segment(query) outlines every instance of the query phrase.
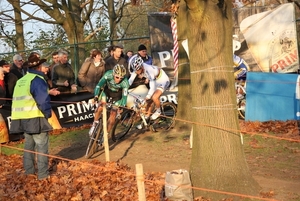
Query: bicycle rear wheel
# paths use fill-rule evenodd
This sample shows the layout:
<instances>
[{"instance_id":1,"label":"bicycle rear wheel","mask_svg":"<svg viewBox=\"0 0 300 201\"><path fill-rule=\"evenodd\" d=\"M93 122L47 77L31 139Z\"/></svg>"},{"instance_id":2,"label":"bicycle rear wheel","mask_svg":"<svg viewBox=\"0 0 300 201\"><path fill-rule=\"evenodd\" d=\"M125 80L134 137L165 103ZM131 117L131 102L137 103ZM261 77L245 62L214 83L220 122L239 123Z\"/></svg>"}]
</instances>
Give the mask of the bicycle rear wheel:
<instances>
[{"instance_id":1,"label":"bicycle rear wheel","mask_svg":"<svg viewBox=\"0 0 300 201\"><path fill-rule=\"evenodd\" d=\"M91 138L90 136L90 140L87 148L85 157L88 158L89 158L95 153L96 153L98 147L102 144L103 138L103 128L102 123L103 125L102 119L100 119L98 124L97 124L92 136Z\"/></svg>"},{"instance_id":2,"label":"bicycle rear wheel","mask_svg":"<svg viewBox=\"0 0 300 201\"><path fill-rule=\"evenodd\" d=\"M161 105L161 114L157 119L152 122L154 123L150 123L150 129L154 132L163 131L167 131L174 127L175 125L175 119L177 111L177 109L176 105L170 102L166 102Z\"/></svg>"},{"instance_id":3,"label":"bicycle rear wheel","mask_svg":"<svg viewBox=\"0 0 300 201\"><path fill-rule=\"evenodd\" d=\"M134 122L134 118L135 112L130 110L126 111L122 114L120 119L116 119L115 123L112 129L111 136L113 141L115 142L119 140L125 136L128 133L132 126Z\"/></svg>"},{"instance_id":4,"label":"bicycle rear wheel","mask_svg":"<svg viewBox=\"0 0 300 201\"><path fill-rule=\"evenodd\" d=\"M246 103L246 99L245 97L241 99L240 99L237 104L239 118L244 120L245 118L245 113Z\"/></svg>"}]
</instances>

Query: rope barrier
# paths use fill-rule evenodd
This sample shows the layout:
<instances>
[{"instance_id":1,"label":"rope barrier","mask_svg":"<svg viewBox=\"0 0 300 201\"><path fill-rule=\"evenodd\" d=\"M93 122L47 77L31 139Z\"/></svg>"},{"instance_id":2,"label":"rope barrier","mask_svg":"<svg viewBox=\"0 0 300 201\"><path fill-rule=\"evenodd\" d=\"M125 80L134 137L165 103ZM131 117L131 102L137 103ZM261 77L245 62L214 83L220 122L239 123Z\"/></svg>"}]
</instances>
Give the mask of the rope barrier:
<instances>
[{"instance_id":1,"label":"rope barrier","mask_svg":"<svg viewBox=\"0 0 300 201\"><path fill-rule=\"evenodd\" d=\"M202 126L210 127L212 128L225 130L229 131L238 132L245 134L255 135L280 140L284 140L294 142L300 142L300 140L297 140L289 138L279 137L271 135L265 133L247 132L248 131L234 129L226 128L221 127L208 124L204 124L200 122L189 121L183 119L175 118L176 121L180 121L186 123ZM136 176L136 174L126 172L122 171L118 171L108 168L101 167L90 163L72 160L61 157L45 154L39 153L10 146L2 144L1 143L0 147L4 147L21 151L26 151L31 152L37 154L44 155L52 158L79 164L83 165L88 165L94 167L100 168L103 171L113 171L118 172L132 176ZM243 197L248 198L253 198L261 200L272 200L274 201L274 199L263 198L252 196L241 194L221 191L210 189L196 187L186 186L195 190L198 190L212 192L228 195ZM224 105L218 105L216 106L210 106L194 107L191 108L195 109L219 109L217 108L223 109ZM142 179L143 181L148 182L155 183L159 185L163 185L166 184L161 181L156 181L144 179ZM78 103L82 103L80 102L56 101L52 101L50 102L61 103L71 104ZM293 83L295 84L297 82L281 82L284 83ZM0 99L5 100L12 100L10 99L4 98L0 98ZM232 105L233 104L228 104L225 106L231 107ZM237 109L235 108L224 108L227 109ZM166 118L170 118L171 117L165 116ZM141 175L138 176L141 177Z\"/></svg>"},{"instance_id":2,"label":"rope barrier","mask_svg":"<svg viewBox=\"0 0 300 201\"><path fill-rule=\"evenodd\" d=\"M189 72L192 74L206 72L234 72L233 67L232 69L232 65L226 65L222 66L210 67L205 69L194 71ZM226 70L226 68L230 68L232 70ZM222 68L220 69L225 68L225 70L220 70L218 69Z\"/></svg>"},{"instance_id":3,"label":"rope barrier","mask_svg":"<svg viewBox=\"0 0 300 201\"><path fill-rule=\"evenodd\" d=\"M144 173L142 173L141 166L140 164L137 164L138 168L135 174L129 172L121 171L104 166L105 167L101 166L89 162L85 162L74 160L69 159L61 157L48 154L45 154L37 152L14 147L8 145L0 144L0 147L4 147L21 151L26 152L32 153L40 155L47 156L51 158L58 159L62 161L66 161L72 163L73 163L84 166L88 166L94 168L100 169L100 171L106 171L115 172L126 175L130 177L134 176L137 180L137 183L142 189L145 188L141 182L146 182L162 186L163 186L168 183L161 181L145 179ZM220 194L235 196L247 198L251 198L260 200L271 201L277 201L277 200L269 198L263 198L255 196L248 195L217 190L190 186L188 185L179 185L171 184L171 185L179 187L190 188L196 190L212 192ZM144 195L142 192L142 194L138 196L141 196L141 200L144 200Z\"/></svg>"}]
</instances>

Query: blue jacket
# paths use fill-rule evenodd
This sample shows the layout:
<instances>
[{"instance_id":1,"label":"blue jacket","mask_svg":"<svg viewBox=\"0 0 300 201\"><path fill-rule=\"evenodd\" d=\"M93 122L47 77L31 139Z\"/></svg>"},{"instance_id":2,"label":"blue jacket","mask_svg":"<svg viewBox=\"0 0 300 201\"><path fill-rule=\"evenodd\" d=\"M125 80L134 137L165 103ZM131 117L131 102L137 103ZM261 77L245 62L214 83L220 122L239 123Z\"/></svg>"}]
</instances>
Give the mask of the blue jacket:
<instances>
[{"instance_id":1,"label":"blue jacket","mask_svg":"<svg viewBox=\"0 0 300 201\"><path fill-rule=\"evenodd\" d=\"M37 76L32 80L31 84L30 91L38 106L40 110L41 110L45 117L47 119L51 117L51 105L50 103L51 99L48 93L48 86L45 80L41 79L41 78ZM44 73L39 71L28 69L28 72L44 76Z\"/></svg>"},{"instance_id":2,"label":"blue jacket","mask_svg":"<svg viewBox=\"0 0 300 201\"><path fill-rule=\"evenodd\" d=\"M30 134L38 134L42 132L46 132L52 130L52 127L47 120L47 119L51 117L51 110L50 97L48 93L48 87L47 82L43 79L37 76L32 80L30 87L30 92L35 100L40 110L41 110L45 117L26 119L13 120L11 121L10 132L11 134L16 133L24 132ZM36 74L43 76L43 72L38 71L29 69L28 72Z\"/></svg>"}]
</instances>

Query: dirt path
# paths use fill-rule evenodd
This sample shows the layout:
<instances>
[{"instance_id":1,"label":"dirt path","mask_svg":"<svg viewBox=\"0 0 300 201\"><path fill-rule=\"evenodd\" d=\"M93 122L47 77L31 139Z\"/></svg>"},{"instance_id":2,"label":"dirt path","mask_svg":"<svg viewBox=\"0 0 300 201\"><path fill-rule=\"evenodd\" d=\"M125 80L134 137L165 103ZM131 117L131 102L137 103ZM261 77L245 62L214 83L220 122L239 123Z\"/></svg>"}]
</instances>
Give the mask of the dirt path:
<instances>
[{"instance_id":1,"label":"dirt path","mask_svg":"<svg viewBox=\"0 0 300 201\"><path fill-rule=\"evenodd\" d=\"M111 144L109 156L110 156L110 161L117 161L126 164L134 170L136 164L141 163L143 166L145 172L164 172L179 169L189 169L192 151L189 145L189 133L187 132L173 130L163 134L148 132L132 134L125 139L118 143ZM300 153L289 153L290 160L294 160L295 165L285 165L277 164L277 162L284 161L283 156L272 153L274 157L266 156L267 160L264 158L253 153L253 148L249 147L246 150L246 157L253 176L263 189L261 190L269 195L274 194L273 198L279 200L300 200ZM51 150L51 152L70 159L88 161L95 159L105 162L105 154L103 149L96 153L92 159L85 159L84 156L88 140L86 137L86 130L79 134L81 140L75 143L73 141L70 145L72 146L61 147L57 147ZM249 144L251 139L245 139L245 147ZM271 165L266 165L267 162Z\"/></svg>"}]
</instances>

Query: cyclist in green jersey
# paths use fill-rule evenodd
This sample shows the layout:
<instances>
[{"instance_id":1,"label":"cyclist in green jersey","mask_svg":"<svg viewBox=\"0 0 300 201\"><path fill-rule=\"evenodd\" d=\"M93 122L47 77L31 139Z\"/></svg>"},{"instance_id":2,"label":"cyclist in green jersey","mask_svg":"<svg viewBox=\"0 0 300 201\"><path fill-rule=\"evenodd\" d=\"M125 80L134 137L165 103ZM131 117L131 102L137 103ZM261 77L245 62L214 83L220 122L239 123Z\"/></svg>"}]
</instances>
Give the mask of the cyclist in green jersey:
<instances>
[{"instance_id":1,"label":"cyclist in green jersey","mask_svg":"<svg viewBox=\"0 0 300 201\"><path fill-rule=\"evenodd\" d=\"M107 130L109 132L114 124L117 114L122 112L122 107L126 107L128 92L129 85L128 80L125 76L126 74L126 68L122 65L116 64L113 69L106 72L100 80L96 87L94 91L94 99L96 102L100 101L99 105L96 109L94 115L94 120L93 125L90 130L89 134L92 135L93 131L95 127L98 122L100 116L103 109L103 104L110 100L112 104L112 109L111 109L108 123ZM103 90L101 94L100 93L101 90Z\"/></svg>"}]
</instances>

